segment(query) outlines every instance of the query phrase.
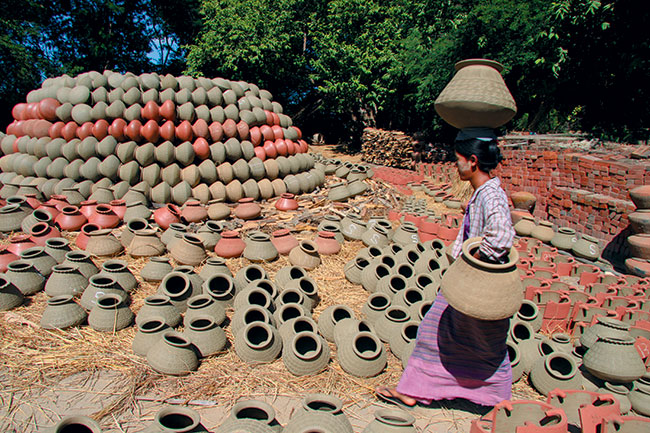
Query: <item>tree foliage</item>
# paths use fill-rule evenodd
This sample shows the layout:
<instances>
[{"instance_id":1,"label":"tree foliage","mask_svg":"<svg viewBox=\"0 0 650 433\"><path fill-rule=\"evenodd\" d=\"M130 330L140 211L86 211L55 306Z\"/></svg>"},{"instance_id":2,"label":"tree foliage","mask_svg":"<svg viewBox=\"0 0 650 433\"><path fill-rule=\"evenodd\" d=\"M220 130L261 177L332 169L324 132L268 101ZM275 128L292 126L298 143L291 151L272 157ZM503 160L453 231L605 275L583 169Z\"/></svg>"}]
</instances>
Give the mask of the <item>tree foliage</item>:
<instances>
[{"instance_id":1,"label":"tree foliage","mask_svg":"<svg viewBox=\"0 0 650 433\"><path fill-rule=\"evenodd\" d=\"M6 124L9 109L47 76L91 70L152 71L223 77L251 81L270 90L306 132L324 132L329 140L355 141L364 126L423 131L432 138L454 133L434 112L434 100L455 72L453 66L458 60L474 57L492 58L504 64L503 77L518 103L518 114L506 128L528 129L541 132L580 129L603 136L629 140L648 138L649 104L650 40L644 36L650 9L636 0L486 0L57 0L6 0L0 15L0 101L4 110L0 125Z\"/></svg>"}]
</instances>

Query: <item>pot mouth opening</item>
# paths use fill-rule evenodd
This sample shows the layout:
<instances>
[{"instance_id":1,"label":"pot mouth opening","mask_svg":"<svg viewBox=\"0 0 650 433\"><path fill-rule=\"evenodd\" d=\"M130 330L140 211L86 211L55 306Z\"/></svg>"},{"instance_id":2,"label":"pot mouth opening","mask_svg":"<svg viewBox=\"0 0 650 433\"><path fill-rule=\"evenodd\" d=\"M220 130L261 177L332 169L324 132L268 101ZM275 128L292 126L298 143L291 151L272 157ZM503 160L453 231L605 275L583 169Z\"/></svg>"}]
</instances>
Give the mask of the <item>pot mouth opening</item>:
<instances>
[{"instance_id":1,"label":"pot mouth opening","mask_svg":"<svg viewBox=\"0 0 650 433\"><path fill-rule=\"evenodd\" d=\"M48 305L55 306L65 304L72 301L73 299L73 295L65 294L67 295L59 295L51 298L47 300Z\"/></svg>"},{"instance_id":2,"label":"pot mouth opening","mask_svg":"<svg viewBox=\"0 0 650 433\"><path fill-rule=\"evenodd\" d=\"M22 260L16 260L14 261L9 263L7 266L9 270L17 272L23 272L30 269L30 268L34 268L32 264L26 261Z\"/></svg>"},{"instance_id":3,"label":"pot mouth opening","mask_svg":"<svg viewBox=\"0 0 650 433\"><path fill-rule=\"evenodd\" d=\"M302 294L299 290L289 288L283 291L280 296L280 299L283 305L290 303L301 303L305 300Z\"/></svg>"},{"instance_id":4,"label":"pot mouth opening","mask_svg":"<svg viewBox=\"0 0 650 433\"><path fill-rule=\"evenodd\" d=\"M348 309L343 307L338 307L333 310L332 315L332 320L334 324L335 324L344 319L352 318L352 315Z\"/></svg>"},{"instance_id":5,"label":"pot mouth opening","mask_svg":"<svg viewBox=\"0 0 650 433\"><path fill-rule=\"evenodd\" d=\"M140 218L133 218L128 221L127 225L128 229L132 231L133 232L146 229L148 227L148 223L144 219Z\"/></svg>"},{"instance_id":6,"label":"pot mouth opening","mask_svg":"<svg viewBox=\"0 0 650 433\"><path fill-rule=\"evenodd\" d=\"M127 266L123 263L119 261L107 261L102 265L103 269L110 272L114 272L123 271L127 270Z\"/></svg>"},{"instance_id":7,"label":"pot mouth opening","mask_svg":"<svg viewBox=\"0 0 650 433\"><path fill-rule=\"evenodd\" d=\"M173 296L181 295L185 293L189 290L190 286L190 282L186 276L177 274L178 275L172 275L167 277L164 283L164 291Z\"/></svg>"},{"instance_id":8,"label":"pot mouth opening","mask_svg":"<svg viewBox=\"0 0 650 433\"><path fill-rule=\"evenodd\" d=\"M47 247L56 248L61 248L66 246L70 243L68 241L62 238L50 238L45 241L45 243Z\"/></svg>"},{"instance_id":9,"label":"pot mouth opening","mask_svg":"<svg viewBox=\"0 0 650 433\"><path fill-rule=\"evenodd\" d=\"M291 279L299 279L303 277L308 276L307 275L306 271L302 268L297 266L292 266L289 271L289 273L291 277Z\"/></svg>"},{"instance_id":10,"label":"pot mouth opening","mask_svg":"<svg viewBox=\"0 0 650 433\"><path fill-rule=\"evenodd\" d=\"M354 340L353 348L355 353L361 358L367 360L372 359L379 355L380 351L380 347L378 342L376 338L372 334L367 332L357 334Z\"/></svg>"},{"instance_id":11,"label":"pot mouth opening","mask_svg":"<svg viewBox=\"0 0 650 433\"><path fill-rule=\"evenodd\" d=\"M255 288L250 290L247 296L247 300L249 305L258 305L262 307L267 308L271 305L271 300L269 294L264 290L259 288Z\"/></svg>"},{"instance_id":12,"label":"pot mouth opening","mask_svg":"<svg viewBox=\"0 0 650 433\"><path fill-rule=\"evenodd\" d=\"M388 296L382 293L377 293L372 295L369 299L369 306L376 310L383 310L387 308L390 304L390 300Z\"/></svg>"},{"instance_id":13,"label":"pot mouth opening","mask_svg":"<svg viewBox=\"0 0 650 433\"><path fill-rule=\"evenodd\" d=\"M199 423L199 419L191 416L187 414L176 412L170 412L170 413L162 415L158 418L158 424L167 430L172 431L190 431L194 429Z\"/></svg>"},{"instance_id":14,"label":"pot mouth opening","mask_svg":"<svg viewBox=\"0 0 650 433\"><path fill-rule=\"evenodd\" d=\"M303 316L303 312L299 304L286 304L281 307L280 312L280 317L283 323L284 323L290 320L298 317Z\"/></svg>"},{"instance_id":15,"label":"pot mouth opening","mask_svg":"<svg viewBox=\"0 0 650 433\"><path fill-rule=\"evenodd\" d=\"M199 316L192 319L189 324L189 328L193 330L202 331L210 329L215 325L214 321L211 317L207 316Z\"/></svg>"},{"instance_id":16,"label":"pot mouth opening","mask_svg":"<svg viewBox=\"0 0 650 433\"><path fill-rule=\"evenodd\" d=\"M109 309L118 307L122 300L119 296L110 294L106 294L97 299L97 304L99 307Z\"/></svg>"},{"instance_id":17,"label":"pot mouth opening","mask_svg":"<svg viewBox=\"0 0 650 433\"><path fill-rule=\"evenodd\" d=\"M575 376L576 372L576 366L574 361L567 356L559 353L556 353L551 355L546 359L545 363L549 373L551 373L556 377L564 379L569 379Z\"/></svg>"},{"instance_id":18,"label":"pot mouth opening","mask_svg":"<svg viewBox=\"0 0 650 433\"><path fill-rule=\"evenodd\" d=\"M207 295L197 295L188 300L187 304L188 308L192 308L196 309L203 308L210 304L213 300Z\"/></svg>"},{"instance_id":19,"label":"pot mouth opening","mask_svg":"<svg viewBox=\"0 0 650 433\"><path fill-rule=\"evenodd\" d=\"M532 329L529 325L522 323L516 323L512 328L512 332L513 338L517 341L527 340L533 337L531 330Z\"/></svg>"},{"instance_id":20,"label":"pot mouth opening","mask_svg":"<svg viewBox=\"0 0 650 433\"><path fill-rule=\"evenodd\" d=\"M411 306L412 305L423 300L423 296L420 290L415 288L410 288L405 290L404 296L405 302L406 300L407 305Z\"/></svg>"},{"instance_id":21,"label":"pot mouth opening","mask_svg":"<svg viewBox=\"0 0 650 433\"><path fill-rule=\"evenodd\" d=\"M141 331L145 333L153 333L159 331L165 327L165 322L163 318L158 316L152 316L138 326Z\"/></svg>"},{"instance_id":22,"label":"pot mouth opening","mask_svg":"<svg viewBox=\"0 0 650 433\"><path fill-rule=\"evenodd\" d=\"M231 279L224 275L213 275L207 282L207 288L209 292L213 297L220 298L232 294L233 284Z\"/></svg>"},{"instance_id":23,"label":"pot mouth opening","mask_svg":"<svg viewBox=\"0 0 650 433\"><path fill-rule=\"evenodd\" d=\"M297 357L303 360L309 360L319 355L322 350L322 346L320 340L315 335L310 332L300 332L302 333L297 333L293 340L293 349Z\"/></svg>"},{"instance_id":24,"label":"pot mouth opening","mask_svg":"<svg viewBox=\"0 0 650 433\"><path fill-rule=\"evenodd\" d=\"M256 322L262 322L266 323L268 321L268 317L266 311L262 307L256 306L251 306L245 313L243 319L244 323L248 324Z\"/></svg>"},{"instance_id":25,"label":"pot mouth opening","mask_svg":"<svg viewBox=\"0 0 650 433\"><path fill-rule=\"evenodd\" d=\"M147 296L144 301L145 304L154 306L165 305L170 302L169 296L163 295L150 295L152 296Z\"/></svg>"},{"instance_id":26,"label":"pot mouth opening","mask_svg":"<svg viewBox=\"0 0 650 433\"><path fill-rule=\"evenodd\" d=\"M375 418L379 421L386 424L390 425L399 426L409 426L413 424L416 420L409 414L405 413L394 410L380 409L375 414Z\"/></svg>"},{"instance_id":27,"label":"pot mouth opening","mask_svg":"<svg viewBox=\"0 0 650 433\"><path fill-rule=\"evenodd\" d=\"M311 296L316 294L317 290L314 284L306 277L302 277L299 281L299 286L301 291L308 296Z\"/></svg>"},{"instance_id":28,"label":"pot mouth opening","mask_svg":"<svg viewBox=\"0 0 650 433\"><path fill-rule=\"evenodd\" d=\"M387 309L385 314L387 318L391 321L395 321L399 322L409 320L409 315L408 311L404 308L399 306L392 306Z\"/></svg>"},{"instance_id":29,"label":"pot mouth opening","mask_svg":"<svg viewBox=\"0 0 650 433\"><path fill-rule=\"evenodd\" d=\"M394 276L390 277L389 284L390 289L395 293L399 292L405 289L407 285L407 283L404 277L400 275L392 275Z\"/></svg>"},{"instance_id":30,"label":"pot mouth opening","mask_svg":"<svg viewBox=\"0 0 650 433\"><path fill-rule=\"evenodd\" d=\"M407 279L412 277L413 276L415 272L412 266L408 264L402 264L398 267L397 271L400 275Z\"/></svg>"},{"instance_id":31,"label":"pot mouth opening","mask_svg":"<svg viewBox=\"0 0 650 433\"><path fill-rule=\"evenodd\" d=\"M294 319L291 326L293 331L296 333L306 332L310 332L317 333L313 323L309 320L303 316Z\"/></svg>"},{"instance_id":32,"label":"pot mouth opening","mask_svg":"<svg viewBox=\"0 0 650 433\"><path fill-rule=\"evenodd\" d=\"M307 253L312 254L310 253L315 253L317 250L317 248L313 242L309 241L301 241L300 244L301 249Z\"/></svg>"},{"instance_id":33,"label":"pot mouth opening","mask_svg":"<svg viewBox=\"0 0 650 433\"><path fill-rule=\"evenodd\" d=\"M270 343L272 339L272 334L268 325L262 322L253 322L247 326L246 333L246 338L249 343L250 347L257 349L262 348Z\"/></svg>"},{"instance_id":34,"label":"pot mouth opening","mask_svg":"<svg viewBox=\"0 0 650 433\"><path fill-rule=\"evenodd\" d=\"M82 261L89 260L90 256L88 252L82 251L71 251L66 254L66 258L72 261Z\"/></svg>"},{"instance_id":35,"label":"pot mouth opening","mask_svg":"<svg viewBox=\"0 0 650 433\"><path fill-rule=\"evenodd\" d=\"M175 347L189 347L190 343L188 339L176 332L168 332L163 335L163 339L169 344Z\"/></svg>"},{"instance_id":36,"label":"pot mouth opening","mask_svg":"<svg viewBox=\"0 0 650 433\"><path fill-rule=\"evenodd\" d=\"M261 268L260 267L255 265L251 265L245 270L245 274L244 274L247 281L250 282L257 280L263 279L265 271Z\"/></svg>"}]
</instances>

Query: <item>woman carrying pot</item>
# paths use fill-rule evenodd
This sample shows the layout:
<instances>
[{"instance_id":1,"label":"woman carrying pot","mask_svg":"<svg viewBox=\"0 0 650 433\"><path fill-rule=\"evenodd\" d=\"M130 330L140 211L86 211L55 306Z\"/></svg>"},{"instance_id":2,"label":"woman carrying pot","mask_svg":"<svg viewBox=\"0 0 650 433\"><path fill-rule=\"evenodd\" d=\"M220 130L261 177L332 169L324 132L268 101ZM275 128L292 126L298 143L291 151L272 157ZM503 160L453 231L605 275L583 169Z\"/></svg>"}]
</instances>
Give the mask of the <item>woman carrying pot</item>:
<instances>
[{"instance_id":1,"label":"woman carrying pot","mask_svg":"<svg viewBox=\"0 0 650 433\"><path fill-rule=\"evenodd\" d=\"M497 320L481 320L466 315L450 306L444 296L440 292L434 303L420 324L414 350L396 388L380 387L376 389L379 398L411 407L418 403L428 405L434 400L466 399L480 405L492 406L511 397L511 370L506 343L509 322L508 318ZM482 238L479 248L474 252L474 257L482 261L497 264L507 262L515 233L512 226L507 196L501 187L499 178L489 175L502 159L494 130L487 128L467 128L460 131L455 141L458 173L461 179L469 181L474 191L467 205L462 227L452 249L452 254L455 259L461 254L463 241L476 237Z\"/></svg>"}]
</instances>

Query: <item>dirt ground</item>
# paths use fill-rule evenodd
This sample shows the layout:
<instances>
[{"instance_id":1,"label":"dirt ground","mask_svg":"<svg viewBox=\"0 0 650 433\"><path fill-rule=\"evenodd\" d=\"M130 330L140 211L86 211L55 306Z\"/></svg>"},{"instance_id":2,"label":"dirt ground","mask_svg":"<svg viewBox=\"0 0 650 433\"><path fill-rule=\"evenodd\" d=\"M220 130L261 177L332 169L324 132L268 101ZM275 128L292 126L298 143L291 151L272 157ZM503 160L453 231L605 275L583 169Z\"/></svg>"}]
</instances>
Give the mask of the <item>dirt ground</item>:
<instances>
[{"instance_id":1,"label":"dirt ground","mask_svg":"<svg viewBox=\"0 0 650 433\"><path fill-rule=\"evenodd\" d=\"M389 352L387 369L375 378L365 379L350 377L337 363L335 345L331 346L332 360L324 371L313 377L297 378L289 374L280 359L268 365L251 366L244 364L230 347L223 353L202 362L197 372L184 378L165 377L154 372L143 359L133 354L130 347L136 329L132 327L111 335L96 332L86 326L64 331L45 331L37 325L44 307L48 296L40 292L28 304L3 314L0 323L0 430L8 432L45 432L64 416L85 415L97 418L105 432L140 432L150 425L156 412L165 404L185 405L199 411L204 426L210 431L215 430L228 415L233 404L239 400L256 399L268 402L274 407L279 423L286 424L306 393L326 391L342 399L344 409L356 432L362 432L378 408L395 407L375 399L373 390L376 386L397 384L402 370L401 362ZM339 303L349 305L358 316L368 294L359 286L348 283L343 274L343 264L354 257L363 244L358 241L345 243L340 254L323 258L322 266L309 274L319 283L321 302L314 312L315 321L325 307ZM417 407L409 411L415 418L418 430L424 433L467 432L472 421L487 410L465 401L442 401L427 407ZM265 220L271 221L273 227L294 226L298 238L313 238L317 219L332 209L325 204L326 188L302 200L306 210L289 218L277 213L270 203L264 205ZM136 313L145 297L157 291L157 285L141 281L138 272L146 261L130 259L127 255L122 255L140 282L140 286L132 295L131 309ZM316 146L312 151L354 162L360 162L360 156L339 154L334 146ZM528 384L521 382L513 386L513 398L542 398ZM357 205L380 214L387 211L373 201L372 194L358 200ZM264 266L272 278L280 267L290 264L285 256ZM427 200L428 207L438 212L451 212L419 191L415 197ZM244 259L228 259L228 265L233 273L250 262ZM264 224L259 222L245 227L250 228Z\"/></svg>"}]
</instances>

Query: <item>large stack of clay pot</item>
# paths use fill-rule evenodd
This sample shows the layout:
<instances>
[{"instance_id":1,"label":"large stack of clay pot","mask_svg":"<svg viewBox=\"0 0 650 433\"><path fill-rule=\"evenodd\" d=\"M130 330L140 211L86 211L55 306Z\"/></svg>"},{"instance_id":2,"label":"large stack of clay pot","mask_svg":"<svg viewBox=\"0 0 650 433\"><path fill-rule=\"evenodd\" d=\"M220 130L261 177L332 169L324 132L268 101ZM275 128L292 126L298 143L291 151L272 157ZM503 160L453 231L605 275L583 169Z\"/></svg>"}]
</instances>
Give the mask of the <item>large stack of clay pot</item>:
<instances>
[{"instance_id":1,"label":"large stack of clay pot","mask_svg":"<svg viewBox=\"0 0 650 433\"><path fill-rule=\"evenodd\" d=\"M634 274L643 277L647 277L650 273L650 234L650 186L645 185L630 190L630 196L637 208L633 213L629 214L630 226L634 234L627 238L630 250L630 257L625 262L629 271Z\"/></svg>"},{"instance_id":2,"label":"large stack of clay pot","mask_svg":"<svg viewBox=\"0 0 650 433\"><path fill-rule=\"evenodd\" d=\"M182 204L191 196L203 202L219 198L234 202L243 197L268 198L284 192L286 179L298 176L303 192L312 191L316 182L312 182L314 161L307 153L308 145L301 137L301 132L268 92L251 83L221 79L163 76L153 73L140 75L93 71L80 74L74 78L66 75L45 80L40 88L28 93L25 103L17 104L13 109L14 122L8 126L6 135L1 137L0 182L36 185L46 197L76 185L83 191L93 191L98 187L111 187L116 196L139 183L153 202Z\"/></svg>"}]
</instances>

